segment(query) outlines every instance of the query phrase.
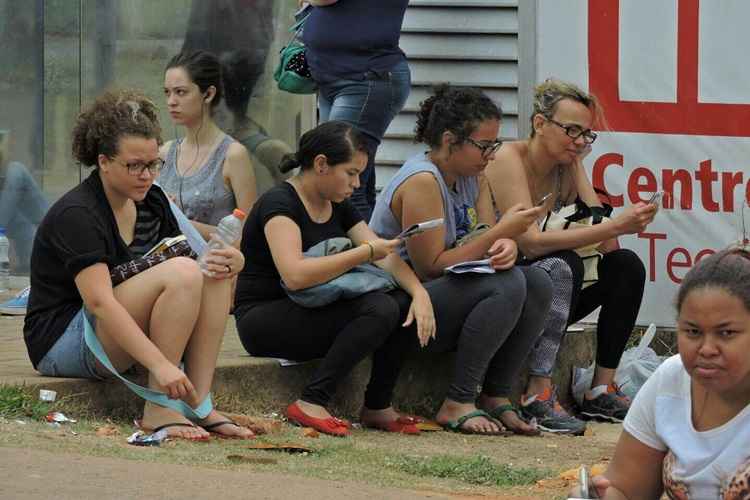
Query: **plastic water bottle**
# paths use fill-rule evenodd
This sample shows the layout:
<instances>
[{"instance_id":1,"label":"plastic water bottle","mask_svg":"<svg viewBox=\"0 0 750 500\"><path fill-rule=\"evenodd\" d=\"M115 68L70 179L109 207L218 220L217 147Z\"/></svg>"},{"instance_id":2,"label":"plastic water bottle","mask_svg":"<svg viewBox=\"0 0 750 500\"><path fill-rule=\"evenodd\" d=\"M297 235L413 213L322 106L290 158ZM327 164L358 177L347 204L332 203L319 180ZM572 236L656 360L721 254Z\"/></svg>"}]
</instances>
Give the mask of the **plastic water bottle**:
<instances>
[{"instance_id":1,"label":"plastic water bottle","mask_svg":"<svg viewBox=\"0 0 750 500\"><path fill-rule=\"evenodd\" d=\"M0 228L0 292L7 292L10 288L10 275L9 252L9 241L5 234L5 228Z\"/></svg>"},{"instance_id":2,"label":"plastic water bottle","mask_svg":"<svg viewBox=\"0 0 750 500\"><path fill-rule=\"evenodd\" d=\"M211 249L218 249L233 245L241 237L242 233L243 221L246 215L241 209L235 209L233 213L221 219L217 226L216 231L212 234L205 251L199 258L199 265L203 272L208 275L211 271L208 271L208 265L205 261Z\"/></svg>"}]
</instances>

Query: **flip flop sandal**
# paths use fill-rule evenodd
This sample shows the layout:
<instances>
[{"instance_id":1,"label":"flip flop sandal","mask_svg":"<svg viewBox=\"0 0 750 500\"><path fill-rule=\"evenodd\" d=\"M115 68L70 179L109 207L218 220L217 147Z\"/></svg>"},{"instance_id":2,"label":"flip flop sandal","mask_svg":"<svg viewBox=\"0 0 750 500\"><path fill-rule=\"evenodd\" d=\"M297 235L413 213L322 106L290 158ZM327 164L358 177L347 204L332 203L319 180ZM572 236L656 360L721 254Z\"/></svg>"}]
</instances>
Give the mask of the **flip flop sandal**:
<instances>
[{"instance_id":1,"label":"flip flop sandal","mask_svg":"<svg viewBox=\"0 0 750 500\"><path fill-rule=\"evenodd\" d=\"M501 430L497 432L490 432L472 431L463 427L463 424L471 418L479 417L483 417L488 420L495 423L501 427L505 427L501 423L497 421L488 413L482 410L477 409L462 416L454 421L450 421L442 425L444 429L452 432L456 432L466 434L480 435L497 436L502 436L506 437L512 435L513 433L506 430Z\"/></svg>"},{"instance_id":2,"label":"flip flop sandal","mask_svg":"<svg viewBox=\"0 0 750 500\"><path fill-rule=\"evenodd\" d=\"M211 424L200 426L205 430L218 438L223 439L253 439L256 437L254 433L249 437L245 438L238 436L228 435L218 432L214 430L221 426L226 425L232 425L238 428L242 429L242 427L235 422L231 420L227 419L222 421L215 422Z\"/></svg>"},{"instance_id":3,"label":"flip flop sandal","mask_svg":"<svg viewBox=\"0 0 750 500\"><path fill-rule=\"evenodd\" d=\"M501 415L506 412L513 412L519 420L528 424L527 420L523 418L518 409L513 404L504 404L496 407L489 411L490 416L494 419L501 422L505 428L512 432L513 434L529 436L537 436L541 435L541 431L537 428L530 430L515 429L504 423L501 418Z\"/></svg>"},{"instance_id":4,"label":"flip flop sandal","mask_svg":"<svg viewBox=\"0 0 750 500\"><path fill-rule=\"evenodd\" d=\"M167 423L154 428L145 427L141 425L140 421L136 421L136 426L141 430L145 432L154 433L158 432L164 429L167 429L171 427L186 427L197 428L193 423L177 422ZM168 435L169 439L182 439L188 441L201 442L210 441L210 436L192 438L175 435Z\"/></svg>"}]
</instances>

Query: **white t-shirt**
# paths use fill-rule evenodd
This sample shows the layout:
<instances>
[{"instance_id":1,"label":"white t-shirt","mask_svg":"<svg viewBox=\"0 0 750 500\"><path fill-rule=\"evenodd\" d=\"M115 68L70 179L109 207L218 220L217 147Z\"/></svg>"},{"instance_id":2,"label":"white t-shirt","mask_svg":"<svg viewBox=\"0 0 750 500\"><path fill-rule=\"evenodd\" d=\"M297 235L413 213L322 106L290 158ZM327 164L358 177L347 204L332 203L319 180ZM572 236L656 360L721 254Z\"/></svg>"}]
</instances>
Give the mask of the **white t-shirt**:
<instances>
[{"instance_id":1,"label":"white t-shirt","mask_svg":"<svg viewBox=\"0 0 750 500\"><path fill-rule=\"evenodd\" d=\"M692 423L691 408L691 380L678 354L664 361L638 393L623 424L626 431L642 443L657 450L668 452L664 460L662 475L666 493L673 499L698 500L721 500L750 499L750 404L728 422L719 427L703 432L696 431Z\"/></svg>"}]
</instances>

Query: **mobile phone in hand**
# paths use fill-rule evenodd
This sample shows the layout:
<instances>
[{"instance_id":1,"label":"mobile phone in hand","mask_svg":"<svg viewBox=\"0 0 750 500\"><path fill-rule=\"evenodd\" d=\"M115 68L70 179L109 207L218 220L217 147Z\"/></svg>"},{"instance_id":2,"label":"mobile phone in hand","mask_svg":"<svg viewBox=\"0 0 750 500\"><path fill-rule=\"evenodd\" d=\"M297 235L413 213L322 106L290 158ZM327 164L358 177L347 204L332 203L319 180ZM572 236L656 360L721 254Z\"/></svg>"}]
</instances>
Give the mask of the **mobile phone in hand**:
<instances>
[{"instance_id":1,"label":"mobile phone in hand","mask_svg":"<svg viewBox=\"0 0 750 500\"><path fill-rule=\"evenodd\" d=\"M543 206L546 202L552 195L554 193L550 192L541 198L536 204L537 207L539 207Z\"/></svg>"},{"instance_id":2,"label":"mobile phone in hand","mask_svg":"<svg viewBox=\"0 0 750 500\"><path fill-rule=\"evenodd\" d=\"M653 204L657 207L657 211L661 206L662 199L664 195L664 191L656 191L650 198L647 203L648 204Z\"/></svg>"},{"instance_id":3,"label":"mobile phone in hand","mask_svg":"<svg viewBox=\"0 0 750 500\"><path fill-rule=\"evenodd\" d=\"M595 499L599 498L595 487L590 482L588 471L584 465L579 470L578 495L579 496L569 496L567 500L582 500Z\"/></svg>"},{"instance_id":4,"label":"mobile phone in hand","mask_svg":"<svg viewBox=\"0 0 750 500\"><path fill-rule=\"evenodd\" d=\"M404 230L398 235L394 239L405 239L428 230L433 229L438 227L444 223L444 219L442 218L435 219L412 225Z\"/></svg>"}]
</instances>

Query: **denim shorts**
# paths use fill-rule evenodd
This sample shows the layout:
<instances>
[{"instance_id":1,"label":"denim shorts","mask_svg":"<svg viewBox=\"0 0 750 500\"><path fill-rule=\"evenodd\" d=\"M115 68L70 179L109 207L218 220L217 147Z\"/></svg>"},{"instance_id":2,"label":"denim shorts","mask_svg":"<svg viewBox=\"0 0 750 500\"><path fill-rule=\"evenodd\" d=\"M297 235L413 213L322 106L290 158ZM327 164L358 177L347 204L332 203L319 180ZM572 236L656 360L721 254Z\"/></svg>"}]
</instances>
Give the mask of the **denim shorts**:
<instances>
[{"instance_id":1,"label":"denim shorts","mask_svg":"<svg viewBox=\"0 0 750 500\"><path fill-rule=\"evenodd\" d=\"M95 325L95 317L83 308L72 318L65 331L37 366L37 371L45 376L60 377L82 378L102 380L106 378L99 373L96 368L96 360L95 356L85 343L84 334L84 313L91 325Z\"/></svg>"}]
</instances>

